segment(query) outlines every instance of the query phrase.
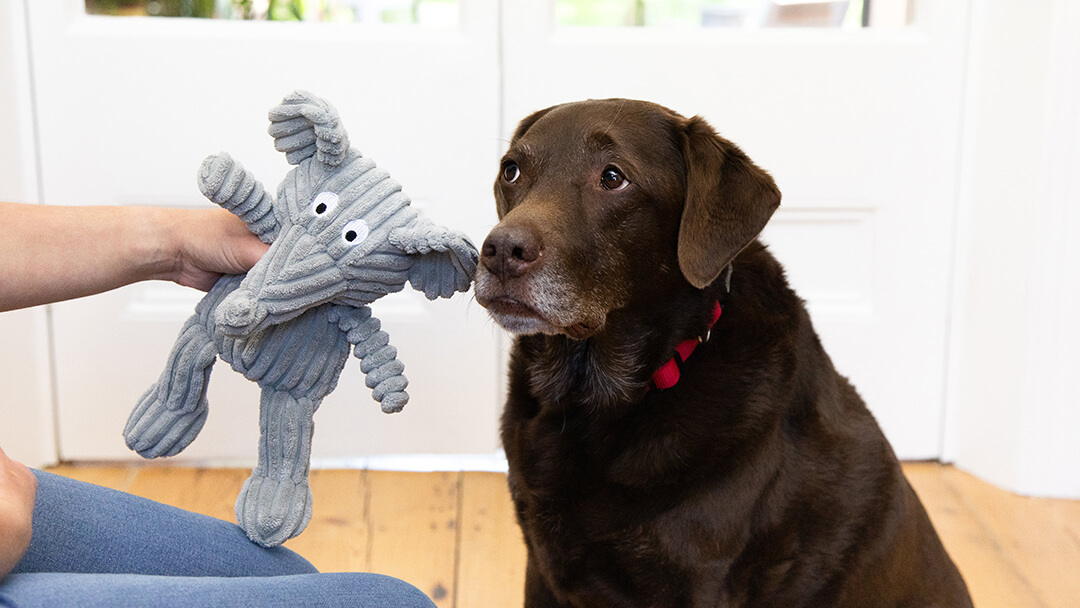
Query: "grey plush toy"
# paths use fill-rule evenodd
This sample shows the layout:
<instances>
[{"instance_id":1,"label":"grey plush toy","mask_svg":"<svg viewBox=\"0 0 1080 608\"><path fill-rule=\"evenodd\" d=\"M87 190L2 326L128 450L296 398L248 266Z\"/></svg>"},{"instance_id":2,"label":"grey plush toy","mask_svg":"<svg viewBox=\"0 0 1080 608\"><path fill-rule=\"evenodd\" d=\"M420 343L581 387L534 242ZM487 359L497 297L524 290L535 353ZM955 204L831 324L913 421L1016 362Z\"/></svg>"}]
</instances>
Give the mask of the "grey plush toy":
<instances>
[{"instance_id":1,"label":"grey plush toy","mask_svg":"<svg viewBox=\"0 0 1080 608\"><path fill-rule=\"evenodd\" d=\"M432 300L468 290L479 259L475 248L464 234L441 227L419 216L397 182L351 146L335 109L328 103L305 92L295 92L270 111L270 134L293 167L281 183L275 200L251 174L225 153L207 157L198 174L199 189L212 201L242 218L251 231L272 247L245 276L224 276L204 297L182 329L159 380L141 397L123 430L128 447L148 458L176 455L197 436L207 417L206 388L217 355L261 388L259 462L241 490L235 507L238 522L254 542L273 547L302 532L311 517L312 502L308 476L314 412L334 388L352 347L368 386L385 412L399 412L408 400L403 365L367 304L410 283Z\"/></svg>"}]
</instances>

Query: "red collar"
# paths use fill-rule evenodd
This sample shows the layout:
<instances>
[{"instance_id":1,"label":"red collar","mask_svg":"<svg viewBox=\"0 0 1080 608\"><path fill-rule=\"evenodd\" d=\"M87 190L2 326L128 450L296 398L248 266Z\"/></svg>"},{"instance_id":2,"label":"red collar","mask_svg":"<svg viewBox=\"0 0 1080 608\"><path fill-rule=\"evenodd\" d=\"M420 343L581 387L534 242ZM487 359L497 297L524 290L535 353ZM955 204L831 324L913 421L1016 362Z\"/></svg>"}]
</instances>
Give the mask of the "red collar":
<instances>
[{"instance_id":1,"label":"red collar","mask_svg":"<svg viewBox=\"0 0 1080 608\"><path fill-rule=\"evenodd\" d=\"M654 373L650 387L659 390L668 389L676 385L680 378L680 367L690 356L699 344L708 340L710 333L722 314L722 307L720 303L716 302L713 309L711 321L703 337L689 339L682 342L676 347L676 354Z\"/></svg>"}]
</instances>

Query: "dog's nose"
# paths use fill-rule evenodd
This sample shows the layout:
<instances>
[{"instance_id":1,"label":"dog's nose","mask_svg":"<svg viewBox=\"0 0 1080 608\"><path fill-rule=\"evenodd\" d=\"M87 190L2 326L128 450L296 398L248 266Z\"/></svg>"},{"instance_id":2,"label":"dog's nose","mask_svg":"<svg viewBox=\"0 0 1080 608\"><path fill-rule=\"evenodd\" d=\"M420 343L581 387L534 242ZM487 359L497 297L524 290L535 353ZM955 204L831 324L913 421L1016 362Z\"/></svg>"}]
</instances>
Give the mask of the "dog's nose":
<instances>
[{"instance_id":1,"label":"dog's nose","mask_svg":"<svg viewBox=\"0 0 1080 608\"><path fill-rule=\"evenodd\" d=\"M520 226L496 226L484 241L481 252L481 262L488 271L502 279L519 277L527 273L541 258L543 247L542 240L534 230Z\"/></svg>"}]
</instances>

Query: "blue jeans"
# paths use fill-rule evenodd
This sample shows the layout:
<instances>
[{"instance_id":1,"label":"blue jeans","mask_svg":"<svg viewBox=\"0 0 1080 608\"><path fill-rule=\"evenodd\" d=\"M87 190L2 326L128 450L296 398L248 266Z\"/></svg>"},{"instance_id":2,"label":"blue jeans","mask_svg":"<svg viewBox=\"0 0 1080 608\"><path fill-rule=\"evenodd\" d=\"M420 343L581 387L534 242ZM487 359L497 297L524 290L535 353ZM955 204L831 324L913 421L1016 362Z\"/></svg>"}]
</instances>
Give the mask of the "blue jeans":
<instances>
[{"instance_id":1,"label":"blue jeans","mask_svg":"<svg viewBox=\"0 0 1080 608\"><path fill-rule=\"evenodd\" d=\"M0 607L67 606L201 606L299 606L431 607L435 604L408 583L380 575L357 573L320 574L306 559L283 547L265 549L249 541L237 525L126 494L35 470L39 485L33 517L33 534L29 550L10 575L0 581Z\"/></svg>"}]
</instances>

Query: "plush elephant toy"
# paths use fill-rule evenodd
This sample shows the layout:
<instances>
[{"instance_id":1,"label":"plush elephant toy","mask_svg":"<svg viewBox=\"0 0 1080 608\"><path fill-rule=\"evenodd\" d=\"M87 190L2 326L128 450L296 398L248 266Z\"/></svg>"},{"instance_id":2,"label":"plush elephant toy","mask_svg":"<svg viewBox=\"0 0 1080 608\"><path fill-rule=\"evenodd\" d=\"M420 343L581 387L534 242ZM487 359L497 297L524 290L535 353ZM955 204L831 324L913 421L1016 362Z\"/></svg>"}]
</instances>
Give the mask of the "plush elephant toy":
<instances>
[{"instance_id":1,"label":"plush elephant toy","mask_svg":"<svg viewBox=\"0 0 1080 608\"><path fill-rule=\"evenodd\" d=\"M255 543L273 547L302 532L311 518L312 500L308 477L314 411L335 387L351 349L384 412L399 412L408 400L404 367L368 304L409 284L432 299L468 290L478 262L477 250L463 233L443 228L420 216L395 180L351 146L335 109L328 103L305 92L295 92L269 112L271 137L292 166L273 198L253 176L225 152L204 160L198 174L199 189L212 201L240 217L271 248L245 276L224 276L196 306L195 313L184 325L158 381L140 399L123 430L127 445L147 459L178 454L197 436L207 417L206 391L212 366L218 356L261 388L258 464L241 490L236 503L237 521Z\"/></svg>"}]
</instances>

